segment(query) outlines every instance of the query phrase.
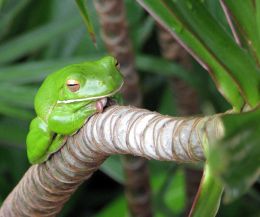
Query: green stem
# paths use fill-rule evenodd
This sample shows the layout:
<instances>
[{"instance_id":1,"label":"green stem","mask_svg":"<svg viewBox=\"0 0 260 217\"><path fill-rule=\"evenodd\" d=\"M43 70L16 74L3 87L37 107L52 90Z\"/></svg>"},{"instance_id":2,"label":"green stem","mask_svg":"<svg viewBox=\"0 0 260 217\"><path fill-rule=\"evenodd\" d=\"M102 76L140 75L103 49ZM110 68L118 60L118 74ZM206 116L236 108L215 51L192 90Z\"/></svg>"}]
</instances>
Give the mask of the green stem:
<instances>
[{"instance_id":1,"label":"green stem","mask_svg":"<svg viewBox=\"0 0 260 217\"><path fill-rule=\"evenodd\" d=\"M217 213L220 203L221 198L223 191L223 185L216 180L213 176L208 165L209 164L205 164L204 172L202 180L197 194L190 212L189 217L215 217Z\"/></svg>"}]
</instances>

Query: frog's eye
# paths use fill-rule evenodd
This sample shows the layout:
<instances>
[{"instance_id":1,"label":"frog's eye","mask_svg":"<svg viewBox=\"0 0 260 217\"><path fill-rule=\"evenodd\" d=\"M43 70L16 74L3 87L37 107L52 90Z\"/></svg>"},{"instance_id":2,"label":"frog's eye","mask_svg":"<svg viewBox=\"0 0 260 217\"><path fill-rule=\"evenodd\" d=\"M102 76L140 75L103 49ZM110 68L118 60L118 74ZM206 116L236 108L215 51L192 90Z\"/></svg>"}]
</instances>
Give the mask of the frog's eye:
<instances>
[{"instance_id":1,"label":"frog's eye","mask_svg":"<svg viewBox=\"0 0 260 217\"><path fill-rule=\"evenodd\" d=\"M118 70L120 69L120 64L117 60L115 64L115 65Z\"/></svg>"},{"instance_id":2,"label":"frog's eye","mask_svg":"<svg viewBox=\"0 0 260 217\"><path fill-rule=\"evenodd\" d=\"M66 84L68 88L71 92L75 92L79 90L80 89L80 85L79 81L71 79L69 80L68 81L67 79Z\"/></svg>"}]
</instances>

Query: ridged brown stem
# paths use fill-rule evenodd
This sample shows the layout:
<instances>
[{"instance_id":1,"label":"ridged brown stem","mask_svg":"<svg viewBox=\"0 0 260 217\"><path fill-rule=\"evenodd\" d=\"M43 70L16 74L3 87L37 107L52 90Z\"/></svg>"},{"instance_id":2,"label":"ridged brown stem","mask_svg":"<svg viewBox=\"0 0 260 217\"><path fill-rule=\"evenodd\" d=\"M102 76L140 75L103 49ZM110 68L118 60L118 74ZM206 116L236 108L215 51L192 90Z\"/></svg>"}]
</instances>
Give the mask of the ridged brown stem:
<instances>
[{"instance_id":1,"label":"ridged brown stem","mask_svg":"<svg viewBox=\"0 0 260 217\"><path fill-rule=\"evenodd\" d=\"M173 94L176 99L177 108L178 114L183 115L190 115L199 113L199 106L198 97L196 91L181 79L172 77L171 80ZM177 62L190 71L191 67L191 62L190 55L182 48L168 31L158 24L158 29L159 43L161 50L162 56L167 59ZM202 175L201 171L190 168L185 168L186 191L187 197L186 209L185 213L188 214L196 195L196 193L199 187L200 182Z\"/></svg>"},{"instance_id":2,"label":"ridged brown stem","mask_svg":"<svg viewBox=\"0 0 260 217\"><path fill-rule=\"evenodd\" d=\"M157 113L131 107L117 106L112 106L104 111L103 113L92 116L81 130L76 134L68 138L66 144L45 163L40 165L35 165L28 169L24 176L17 185L4 202L0 210L0 217L49 216L47 217L55 216L59 213L65 203L82 182L90 178L93 172L97 170L106 157L112 154L130 154L160 160L166 160L182 162L195 162L199 160L204 160L202 140L209 138L220 138L223 133L223 127L221 121L218 116L206 117L175 118L171 117L163 116Z\"/></svg>"},{"instance_id":3,"label":"ridged brown stem","mask_svg":"<svg viewBox=\"0 0 260 217\"><path fill-rule=\"evenodd\" d=\"M134 56L133 49L131 41L129 37L124 5L124 0L95 0L94 4L98 13L99 18L101 27L101 34L104 42L108 50L111 54L115 56L120 64L120 68L125 78L125 84L122 92L126 103L136 106L140 106L141 102L141 98L138 81L138 76L135 69L134 62Z\"/></svg>"},{"instance_id":4,"label":"ridged brown stem","mask_svg":"<svg viewBox=\"0 0 260 217\"><path fill-rule=\"evenodd\" d=\"M135 69L133 47L128 32L128 28L123 0L95 0L94 3L100 19L101 27L101 34L108 51L116 57L121 66L121 71L125 78L125 84L122 93L126 104L128 104L140 107L141 105L141 95L139 86L137 73ZM126 178L125 187L127 201L130 213L135 217L152 217L151 198L151 192L150 188L148 166L146 160L142 158L131 156L125 156L123 159L123 165Z\"/></svg>"}]
</instances>

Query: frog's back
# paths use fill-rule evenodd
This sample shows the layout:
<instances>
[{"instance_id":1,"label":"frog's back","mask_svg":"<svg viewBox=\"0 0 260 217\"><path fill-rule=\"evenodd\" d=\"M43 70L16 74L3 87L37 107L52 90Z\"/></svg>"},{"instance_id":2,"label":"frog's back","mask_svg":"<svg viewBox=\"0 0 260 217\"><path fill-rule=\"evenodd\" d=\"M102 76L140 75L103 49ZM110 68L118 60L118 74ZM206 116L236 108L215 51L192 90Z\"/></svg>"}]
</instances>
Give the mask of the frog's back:
<instances>
[{"instance_id":1,"label":"frog's back","mask_svg":"<svg viewBox=\"0 0 260 217\"><path fill-rule=\"evenodd\" d=\"M37 116L44 120L46 122L48 118L48 117L56 103L59 95L60 86L62 85L58 78L59 78L63 70L59 70L59 71L53 73L47 76L47 77L42 84L39 89L35 97L34 101L34 105Z\"/></svg>"}]
</instances>

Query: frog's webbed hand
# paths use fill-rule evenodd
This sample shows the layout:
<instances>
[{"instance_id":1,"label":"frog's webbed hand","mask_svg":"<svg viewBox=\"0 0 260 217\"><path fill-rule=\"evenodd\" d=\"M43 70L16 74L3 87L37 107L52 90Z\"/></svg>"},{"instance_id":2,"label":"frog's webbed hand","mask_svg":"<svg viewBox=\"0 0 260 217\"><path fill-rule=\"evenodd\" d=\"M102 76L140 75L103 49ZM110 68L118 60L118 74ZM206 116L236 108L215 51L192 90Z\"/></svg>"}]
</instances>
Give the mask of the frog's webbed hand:
<instances>
[{"instance_id":1,"label":"frog's webbed hand","mask_svg":"<svg viewBox=\"0 0 260 217\"><path fill-rule=\"evenodd\" d=\"M26 139L27 149L27 153L29 161L33 164L38 163L40 163L46 160L47 156L46 157L47 151L52 141L53 135L55 134L49 130L47 125L41 118L37 117L32 120L32 121L30 125L30 129Z\"/></svg>"},{"instance_id":2,"label":"frog's webbed hand","mask_svg":"<svg viewBox=\"0 0 260 217\"><path fill-rule=\"evenodd\" d=\"M87 110L81 109L75 112L63 112L65 111L59 108L54 111L50 116L48 122L48 126L50 130L58 134L66 135L70 135L74 133L82 127L88 117L89 117L97 111L92 109L91 110Z\"/></svg>"}]
</instances>

